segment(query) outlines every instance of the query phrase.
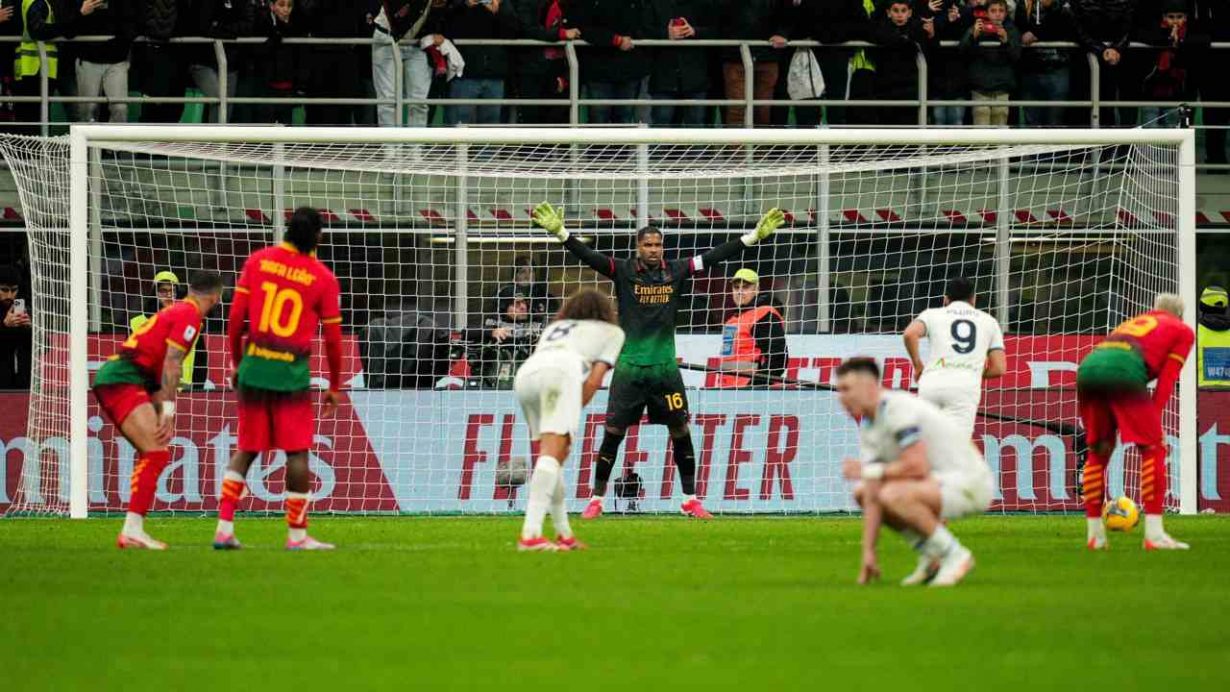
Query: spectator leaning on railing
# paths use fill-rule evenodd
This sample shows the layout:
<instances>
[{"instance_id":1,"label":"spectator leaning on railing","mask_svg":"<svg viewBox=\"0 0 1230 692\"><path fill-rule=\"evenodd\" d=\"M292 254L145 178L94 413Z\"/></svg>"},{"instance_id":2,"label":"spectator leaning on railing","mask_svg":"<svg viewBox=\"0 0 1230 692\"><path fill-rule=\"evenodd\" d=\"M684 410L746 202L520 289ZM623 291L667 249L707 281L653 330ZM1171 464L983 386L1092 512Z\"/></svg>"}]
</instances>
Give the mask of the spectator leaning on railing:
<instances>
[{"instance_id":1,"label":"spectator leaning on railing","mask_svg":"<svg viewBox=\"0 0 1230 692\"><path fill-rule=\"evenodd\" d=\"M928 57L928 77L929 97L938 100L963 100L968 98L969 86L966 56L958 49L936 47ZM985 0L931 0L917 4L919 19L931 19L935 28L935 41L960 42L973 24L975 9L985 12ZM963 105L938 105L931 108L932 123L942 126L960 126L965 124L967 107Z\"/></svg>"},{"instance_id":2,"label":"spectator leaning on railing","mask_svg":"<svg viewBox=\"0 0 1230 692\"><path fill-rule=\"evenodd\" d=\"M751 48L753 74L749 77L745 73L739 50L735 48L724 49L722 58L726 99L745 99L746 79L753 79L753 97L757 100L771 100L779 77L779 50L785 47L790 31L786 25L784 0L724 0L721 10L723 38L749 40L758 42L767 41L769 45L757 45ZM726 107L725 124L731 127L744 127L744 105ZM770 124L770 106L755 106L754 121L758 127Z\"/></svg>"},{"instance_id":3,"label":"spectator leaning on railing","mask_svg":"<svg viewBox=\"0 0 1230 692\"><path fill-rule=\"evenodd\" d=\"M311 98L371 98L373 94L371 87L371 45L312 45L306 50L309 68L305 88ZM373 29L366 16L369 0L319 0L307 7L306 17L310 36L323 39L336 38L340 39L371 38ZM372 106L306 104L305 118L307 125L369 125L375 122Z\"/></svg>"},{"instance_id":4,"label":"spectator leaning on railing","mask_svg":"<svg viewBox=\"0 0 1230 692\"><path fill-rule=\"evenodd\" d=\"M452 39L512 39L517 35L517 20L513 10L514 0L453 0L443 17L442 33ZM459 49L465 62L464 72L449 82L449 97L455 99L504 99L504 84L509 71L509 49L503 46L465 46ZM451 125L467 123L496 124L501 122L501 105L450 105L446 110L446 122Z\"/></svg>"},{"instance_id":5,"label":"spectator leaning on railing","mask_svg":"<svg viewBox=\"0 0 1230 692\"><path fill-rule=\"evenodd\" d=\"M641 87L650 70L650 52L636 47L633 40L645 37L649 31L649 0L572 0L564 6L569 25L579 29L584 40L592 46L581 51L579 57L581 78L585 99L633 99L641 96ZM592 124L629 124L635 122L635 107L626 105L589 105L588 122Z\"/></svg>"},{"instance_id":6,"label":"spectator leaning on railing","mask_svg":"<svg viewBox=\"0 0 1230 692\"><path fill-rule=\"evenodd\" d=\"M826 44L838 44L853 41L865 41L869 39L870 19L861 0L791 0L794 6L793 16L797 19L792 25L791 39L811 39ZM848 88L850 61L855 53L852 49L824 47L812 49L819 64L826 88L824 100L840 100L846 98ZM801 127L813 127L820 122L820 110L815 108L795 108L796 124ZM830 125L846 124L846 108L829 105L824 108L825 121Z\"/></svg>"},{"instance_id":7,"label":"spectator leaning on railing","mask_svg":"<svg viewBox=\"0 0 1230 692\"><path fill-rule=\"evenodd\" d=\"M649 87L650 97L655 100L700 100L706 98L709 90L709 49L672 47L654 50ZM648 38L669 39L681 45L690 40L718 38L718 0L655 0L651 5ZM704 125L706 108L702 106L655 105L652 109L651 122L656 126L672 126L677 120L681 125L695 127Z\"/></svg>"},{"instance_id":8,"label":"spectator leaning on railing","mask_svg":"<svg viewBox=\"0 0 1230 692\"><path fill-rule=\"evenodd\" d=\"M1098 59L1100 69L1099 76L1100 97L1103 101L1126 100L1138 93L1137 85L1132 84L1129 62L1125 60L1133 26L1134 0L1073 0L1071 7L1075 18L1074 26L1080 45ZM1121 108L1116 115L1114 108L1103 107L1100 116L1100 125L1104 127L1133 125L1135 120L1133 108Z\"/></svg>"},{"instance_id":9,"label":"spectator leaning on railing","mask_svg":"<svg viewBox=\"0 0 1230 692\"><path fill-rule=\"evenodd\" d=\"M250 0L196 0L180 7L177 35L204 37L216 39L232 39L254 35L256 5ZM221 94L221 83L215 51L211 44L187 44L186 49L189 77L205 97L219 98ZM239 79L239 70L244 61L244 54L236 44L228 43L224 48L227 64L226 96L231 99L236 95ZM206 122L219 123L221 110L217 104L206 106ZM233 107L228 104L227 117L229 121Z\"/></svg>"},{"instance_id":10,"label":"spectator leaning on railing","mask_svg":"<svg viewBox=\"0 0 1230 692\"><path fill-rule=\"evenodd\" d=\"M372 65L372 78L377 98L391 100L396 99L393 50L400 51L402 70L402 96L406 99L426 99L429 93L433 74L425 52L419 42L430 36L429 45L440 46L445 37L428 29L431 15L444 9L444 0L378 0L368 9L373 28ZM393 103L377 105L377 120L381 127L401 127L403 118ZM428 124L428 106L424 104L409 105L409 125L421 127Z\"/></svg>"},{"instance_id":11,"label":"spectator leaning on railing","mask_svg":"<svg viewBox=\"0 0 1230 692\"><path fill-rule=\"evenodd\" d=\"M1048 101L1062 101L1070 98L1071 65L1072 55L1070 50L1055 48L1028 48L1039 42L1074 42L1076 38L1071 14L1065 0L1020 0L1017 5L1015 25L1021 33L1021 45L1029 49L1023 51L1020 63L1019 96L1021 100ZM1027 106L1023 108L1026 125L1030 127L1061 127L1064 121L1064 108L1057 106Z\"/></svg>"},{"instance_id":12,"label":"spectator leaning on railing","mask_svg":"<svg viewBox=\"0 0 1230 692\"><path fill-rule=\"evenodd\" d=\"M137 27L138 0L89 0L78 5L71 0L64 0L56 11L65 20L64 35L70 38L74 36L113 36L111 40L100 42L83 42L75 44L77 95L84 97L97 97L100 93L109 99L128 97L129 57ZM86 122L97 121L100 103L84 102L75 105L77 119ZM128 105L124 103L111 103L107 105L109 123L122 123L128 121Z\"/></svg>"},{"instance_id":13,"label":"spectator leaning on railing","mask_svg":"<svg viewBox=\"0 0 1230 692\"><path fill-rule=\"evenodd\" d=\"M962 39L961 46L962 53L969 61L968 75L972 93L974 126L1008 126L1009 97L1016 87L1016 64L1021 54L1020 35L1009 19L1006 0L988 0L986 19L977 19Z\"/></svg>"},{"instance_id":14,"label":"spectator leaning on railing","mask_svg":"<svg viewBox=\"0 0 1230 692\"><path fill-rule=\"evenodd\" d=\"M1230 83L1224 66L1230 51L1222 50L1210 52L1197 60L1190 77L1201 101L1230 101ZM1213 42L1230 42L1230 4L1224 0L1190 0L1189 19L1193 26L1193 31L1209 36ZM1230 108L1204 108L1202 117L1205 127L1205 161L1211 164L1227 164L1227 134L1230 127ZM1215 172L1229 174L1230 170L1221 169Z\"/></svg>"},{"instance_id":15,"label":"spectator leaning on railing","mask_svg":"<svg viewBox=\"0 0 1230 692\"><path fill-rule=\"evenodd\" d=\"M1194 96L1190 75L1195 60L1204 54L1209 44L1209 37L1191 29L1184 0L1166 0L1161 3L1159 15L1154 18L1156 23L1150 30L1142 32L1141 41L1161 49L1145 53L1149 56L1142 89L1144 100L1156 101L1183 102ZM1178 111L1172 106L1156 106L1141 109L1141 125L1155 127L1176 127L1179 123Z\"/></svg>"},{"instance_id":16,"label":"spectator leaning on railing","mask_svg":"<svg viewBox=\"0 0 1230 692\"><path fill-rule=\"evenodd\" d=\"M881 47L874 51L875 71L875 97L887 100L914 100L919 99L917 55L933 42L935 29L933 19L924 21L914 17L912 8L907 0L893 0L884 4L884 17L873 26L872 40ZM880 107L878 123L888 125L910 125L918 123L918 109L914 106Z\"/></svg>"},{"instance_id":17,"label":"spectator leaning on railing","mask_svg":"<svg viewBox=\"0 0 1230 692\"><path fill-rule=\"evenodd\" d=\"M295 104L292 97L306 93L308 66L306 46L286 43L282 39L307 36L309 30L306 13L299 0L270 0L256 14L255 31L266 38L266 42L254 47L250 52L250 62L247 67L251 72L251 81L258 96L285 99L281 104L265 103L255 106L255 122L291 125Z\"/></svg>"},{"instance_id":18,"label":"spectator leaning on railing","mask_svg":"<svg viewBox=\"0 0 1230 692\"><path fill-rule=\"evenodd\" d=\"M519 99L567 99L569 94L568 71L564 48L556 46L546 46L509 51L515 93ZM517 0L513 6L518 22L518 34L524 38L554 42L581 39L581 30L568 25L560 0ZM567 106L518 106L518 122L530 124L560 124L569 122L569 110Z\"/></svg>"}]
</instances>

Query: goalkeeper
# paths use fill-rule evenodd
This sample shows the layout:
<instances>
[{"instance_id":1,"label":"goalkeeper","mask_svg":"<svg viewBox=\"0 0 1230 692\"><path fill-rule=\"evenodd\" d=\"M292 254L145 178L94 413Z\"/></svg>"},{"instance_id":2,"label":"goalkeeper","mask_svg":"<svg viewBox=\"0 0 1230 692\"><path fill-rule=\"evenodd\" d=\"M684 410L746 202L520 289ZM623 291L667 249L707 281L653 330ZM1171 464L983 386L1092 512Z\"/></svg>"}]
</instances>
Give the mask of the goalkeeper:
<instances>
[{"instance_id":1,"label":"goalkeeper","mask_svg":"<svg viewBox=\"0 0 1230 692\"><path fill-rule=\"evenodd\" d=\"M533 222L554 235L570 253L613 282L619 311L619 324L626 334L626 342L616 365L609 394L604 436L599 451L592 498L581 516L588 519L599 517L618 451L629 427L638 423L647 408L649 424L667 425L684 495L682 513L697 518L711 518L695 494L696 455L689 427L688 401L676 359L675 328L678 305L689 289L691 277L736 257L772 234L784 222L783 212L774 208L765 213L753 231L686 260L664 261L662 230L649 226L639 229L636 236L636 256L619 261L595 251L568 234L561 211L544 202L533 209Z\"/></svg>"}]
</instances>

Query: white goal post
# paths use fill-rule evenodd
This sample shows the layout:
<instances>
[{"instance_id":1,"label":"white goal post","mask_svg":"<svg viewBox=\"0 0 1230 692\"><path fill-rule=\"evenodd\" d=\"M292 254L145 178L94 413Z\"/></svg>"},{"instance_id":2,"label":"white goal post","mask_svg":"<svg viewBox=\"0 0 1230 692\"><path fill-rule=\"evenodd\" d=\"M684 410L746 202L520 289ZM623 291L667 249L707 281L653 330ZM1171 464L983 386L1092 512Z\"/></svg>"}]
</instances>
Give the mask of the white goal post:
<instances>
[{"instance_id":1,"label":"white goal post","mask_svg":"<svg viewBox=\"0 0 1230 692\"><path fill-rule=\"evenodd\" d=\"M346 250L365 302L406 297L404 284L375 289L376 264L388 261L407 273L426 260L414 279L445 304L441 318L456 332L474 323L474 304L495 295L508 246L533 247L558 294L570 286L603 282L530 227L524 210L549 192L569 201L569 218L603 250L625 257L628 232L650 219L678 237L677 253L696 251L744 229L763 208L791 203L792 219L777 250L756 248L763 281L783 297L791 349L803 353L801 369L762 390L711 390L702 365L689 377L693 412L710 416L705 433L731 439L714 445L712 493L726 492L718 511L841 511L840 483L827 464L850 440L820 391L798 391L795 380L825 382L827 357L862 352L890 358L901 322L934 297L934 284L953 270L977 266L980 294L1007 329L1037 323L1012 343L1031 352L1021 371L1074 360L1082 347L1163 290L1179 291L1187 303L1185 321L1196 326L1195 148L1192 130L903 130L827 129L757 130L610 128L302 128L73 125L67 141L69 191L66 278L67 334L42 333L46 359L67 353L68 473L67 513L74 518L114 508L93 495L117 483L90 459L104 447L91 441L89 388L93 334L108 318L117 331L128 321L103 315L102 291L137 291L104 275L112 264L159 256L164 229L146 218L155 201L187 219L167 233L234 233L279 240L284 210L327 196L348 213ZM1019 428L1043 418L1075 422L1074 394L1057 384L1065 375L1057 364L1030 384L989 384L983 405L990 421L1003 412L1012 426L985 438L1000 453L997 470L1015 488L1000 508L1011 511L1076 509L1065 443L1036 439ZM406 462L382 463L393 512L498 511L514 507L515 491L479 505L458 504L454 469L440 469L407 439L391 445L369 439L376 455L400 454ZM427 393L396 403L391 392L374 392L365 413L366 434L439 424L453 414L490 409L497 429L511 392L458 391L465 404L433 403L447 412L419 417L405 406L427 406ZM1171 459L1178 485L1170 508L1192 514L1198 505L1195 357L1187 363L1166 425L1179 444ZM720 270L707 308L692 304L680 325L679 352L686 363L714 345L721 321L709 317L737 260ZM649 441L642 466L650 500L671 494L670 473ZM382 512L360 494L373 491L369 481L353 482L333 511ZM762 463L739 443L759 425L767 428L762 475L739 469ZM391 261L384 241L408 236L425 248ZM249 203L252 185L226 182L257 168L270 186ZM491 466L481 451L462 477L462 495ZM371 222L375 205L403 210L413 221ZM18 176L23 207L37 206L45 192ZM194 267L229 266L202 255L187 263ZM790 444L804 451L773 461ZM1087 302L1064 292L1097 291ZM212 206L219 222L209 222L200 208ZM518 427L511 444L519 450L525 433ZM21 155L6 151L11 168L20 166ZM344 310L350 288L341 272ZM813 439L810 426L831 431ZM824 473L801 467L824 462ZM310 180L287 171L313 171ZM208 164L206 179L193 171Z\"/></svg>"}]
</instances>

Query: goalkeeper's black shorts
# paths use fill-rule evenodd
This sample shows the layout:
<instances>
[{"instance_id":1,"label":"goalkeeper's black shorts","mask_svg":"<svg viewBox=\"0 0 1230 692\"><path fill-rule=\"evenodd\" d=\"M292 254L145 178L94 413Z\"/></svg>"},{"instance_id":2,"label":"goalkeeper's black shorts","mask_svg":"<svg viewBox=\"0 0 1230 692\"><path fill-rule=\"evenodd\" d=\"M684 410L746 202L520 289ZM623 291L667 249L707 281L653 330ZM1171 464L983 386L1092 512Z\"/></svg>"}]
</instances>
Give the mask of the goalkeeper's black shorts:
<instances>
[{"instance_id":1,"label":"goalkeeper's black shorts","mask_svg":"<svg viewBox=\"0 0 1230 692\"><path fill-rule=\"evenodd\" d=\"M608 426L625 429L640 422L643 413L648 411L648 422L676 428L687 424L689 420L688 400L679 368L673 363L644 366L625 363L621 361L615 366L609 393L606 420Z\"/></svg>"}]
</instances>

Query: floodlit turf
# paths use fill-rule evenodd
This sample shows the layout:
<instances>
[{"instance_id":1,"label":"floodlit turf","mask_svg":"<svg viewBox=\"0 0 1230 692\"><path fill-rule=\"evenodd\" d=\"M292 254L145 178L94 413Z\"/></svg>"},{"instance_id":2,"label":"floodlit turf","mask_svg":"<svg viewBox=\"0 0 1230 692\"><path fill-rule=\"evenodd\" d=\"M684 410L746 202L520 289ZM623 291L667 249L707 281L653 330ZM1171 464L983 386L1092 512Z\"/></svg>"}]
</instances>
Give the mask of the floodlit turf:
<instances>
[{"instance_id":1,"label":"floodlit turf","mask_svg":"<svg viewBox=\"0 0 1230 692\"><path fill-rule=\"evenodd\" d=\"M1081 517L996 517L959 522L953 530L977 555L978 567L966 583L953 590L904 589L895 585L914 560L895 535L882 539L886 583L863 589L852 584L858 564L858 520L833 518L719 519L705 524L673 518L573 520L592 550L576 554L517 554L512 547L519 521L511 518L317 518L312 531L341 545L333 554L288 554L282 550L283 526L275 520L240 520L244 552L216 553L208 547L213 522L197 519L153 519L150 531L173 544L169 553L121 552L111 547L119 521L0 520L0 677L2 689L207 689L216 691L273 689L730 689L1045 690L1230 690L1230 517L1171 518L1171 533L1194 544L1191 553L1144 554L1138 534L1113 536L1109 554L1085 552Z\"/></svg>"}]
</instances>

